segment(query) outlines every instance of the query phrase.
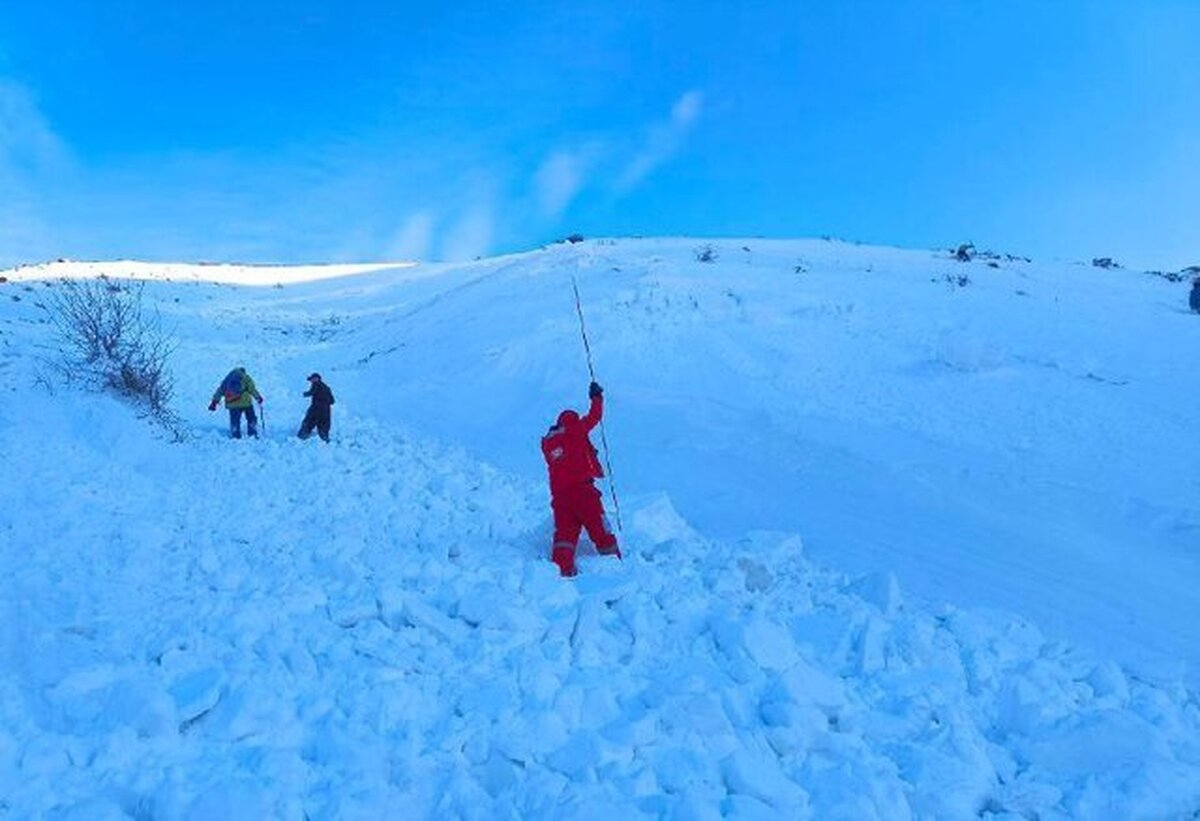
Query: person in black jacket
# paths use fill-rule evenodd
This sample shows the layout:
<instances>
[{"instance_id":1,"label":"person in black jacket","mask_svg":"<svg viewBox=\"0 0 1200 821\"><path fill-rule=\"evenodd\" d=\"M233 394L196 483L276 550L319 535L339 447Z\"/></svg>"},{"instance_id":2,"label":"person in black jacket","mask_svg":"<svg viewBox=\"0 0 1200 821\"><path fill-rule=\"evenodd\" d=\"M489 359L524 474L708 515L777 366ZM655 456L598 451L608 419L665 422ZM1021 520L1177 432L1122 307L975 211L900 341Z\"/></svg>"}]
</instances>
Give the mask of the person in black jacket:
<instances>
[{"instance_id":1,"label":"person in black jacket","mask_svg":"<svg viewBox=\"0 0 1200 821\"><path fill-rule=\"evenodd\" d=\"M310 437L315 426L322 441L328 442L331 423L331 407L335 401L332 391L322 380L320 374L314 373L307 377L311 388L302 395L311 397L311 402L297 435L301 439L306 439Z\"/></svg>"},{"instance_id":2,"label":"person in black jacket","mask_svg":"<svg viewBox=\"0 0 1200 821\"><path fill-rule=\"evenodd\" d=\"M1192 289L1189 296L1189 303L1192 311L1200 313L1200 275L1192 281Z\"/></svg>"}]
</instances>

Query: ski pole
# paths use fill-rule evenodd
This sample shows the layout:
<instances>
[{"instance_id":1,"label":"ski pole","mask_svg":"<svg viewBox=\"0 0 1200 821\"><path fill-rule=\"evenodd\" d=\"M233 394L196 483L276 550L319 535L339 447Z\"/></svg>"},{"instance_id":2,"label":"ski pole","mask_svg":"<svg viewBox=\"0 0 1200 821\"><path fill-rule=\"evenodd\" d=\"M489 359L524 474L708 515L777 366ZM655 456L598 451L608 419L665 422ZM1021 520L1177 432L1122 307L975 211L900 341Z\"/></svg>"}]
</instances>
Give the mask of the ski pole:
<instances>
[{"instance_id":1,"label":"ski pole","mask_svg":"<svg viewBox=\"0 0 1200 821\"><path fill-rule=\"evenodd\" d=\"M599 423L606 470L612 495L618 531L623 533L623 528L614 476L612 471L604 421L602 417ZM572 282L576 305L589 373L592 382L596 382L595 373L590 346L586 330L579 291L575 277L572 274Z\"/></svg>"}]
</instances>

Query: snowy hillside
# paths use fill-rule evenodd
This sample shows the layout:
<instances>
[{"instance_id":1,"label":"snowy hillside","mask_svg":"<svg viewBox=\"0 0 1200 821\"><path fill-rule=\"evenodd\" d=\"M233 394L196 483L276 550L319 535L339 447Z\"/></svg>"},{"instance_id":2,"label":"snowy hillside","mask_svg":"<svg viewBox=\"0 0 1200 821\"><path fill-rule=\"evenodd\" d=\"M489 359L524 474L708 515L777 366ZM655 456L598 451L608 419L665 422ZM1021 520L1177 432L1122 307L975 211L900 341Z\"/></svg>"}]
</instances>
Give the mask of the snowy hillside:
<instances>
[{"instance_id":1,"label":"snowy hillside","mask_svg":"<svg viewBox=\"0 0 1200 821\"><path fill-rule=\"evenodd\" d=\"M855 246L831 241L712 241L713 262L697 260L698 240L601 240L468 264L291 268L67 262L3 272L0 304L0 573L0 818L258 818L433 817L1200 818L1200 449L1189 410L1200 393L1200 377L1187 355L1200 341L1200 318L1186 312L1186 286L1140 272ZM147 278L146 294L177 339L175 406L190 436L177 444L116 399L36 384L50 334L39 305L63 277ZM563 407L584 408L588 378L571 280L579 286L598 379L608 388L606 427L623 521L624 562L583 553L579 578L563 581L547 558L551 532L539 438ZM245 365L267 399L264 439L234 442L206 403L231 366ZM320 371L336 393L332 445L295 440L308 372Z\"/></svg>"}]
</instances>

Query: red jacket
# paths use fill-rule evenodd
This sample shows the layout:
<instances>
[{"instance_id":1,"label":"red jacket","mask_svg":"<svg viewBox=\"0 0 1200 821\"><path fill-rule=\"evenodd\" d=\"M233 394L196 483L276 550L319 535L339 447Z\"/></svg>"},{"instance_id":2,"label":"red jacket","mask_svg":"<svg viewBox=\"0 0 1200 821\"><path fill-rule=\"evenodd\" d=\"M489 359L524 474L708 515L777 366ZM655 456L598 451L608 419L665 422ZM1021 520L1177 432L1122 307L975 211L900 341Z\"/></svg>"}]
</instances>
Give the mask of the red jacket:
<instances>
[{"instance_id":1,"label":"red jacket","mask_svg":"<svg viewBox=\"0 0 1200 821\"><path fill-rule=\"evenodd\" d=\"M592 397L589 413L581 419L575 411L565 410L561 413L555 426L550 428L542 440L541 446L548 468L551 493L555 496L564 491L604 475L595 450L587 435L601 421L603 410L603 396Z\"/></svg>"}]
</instances>

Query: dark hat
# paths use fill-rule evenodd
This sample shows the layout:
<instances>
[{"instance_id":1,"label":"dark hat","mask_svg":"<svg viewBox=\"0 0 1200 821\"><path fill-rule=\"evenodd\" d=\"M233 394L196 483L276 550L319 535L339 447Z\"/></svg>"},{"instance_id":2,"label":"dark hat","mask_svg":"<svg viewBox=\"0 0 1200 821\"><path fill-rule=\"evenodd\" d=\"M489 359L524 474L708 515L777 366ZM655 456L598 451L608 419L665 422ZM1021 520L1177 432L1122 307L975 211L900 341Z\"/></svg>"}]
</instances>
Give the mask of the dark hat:
<instances>
[{"instance_id":1,"label":"dark hat","mask_svg":"<svg viewBox=\"0 0 1200 821\"><path fill-rule=\"evenodd\" d=\"M311 381L315 379L316 380L321 380L321 377L319 373L314 372L307 377L307 380Z\"/></svg>"}]
</instances>

